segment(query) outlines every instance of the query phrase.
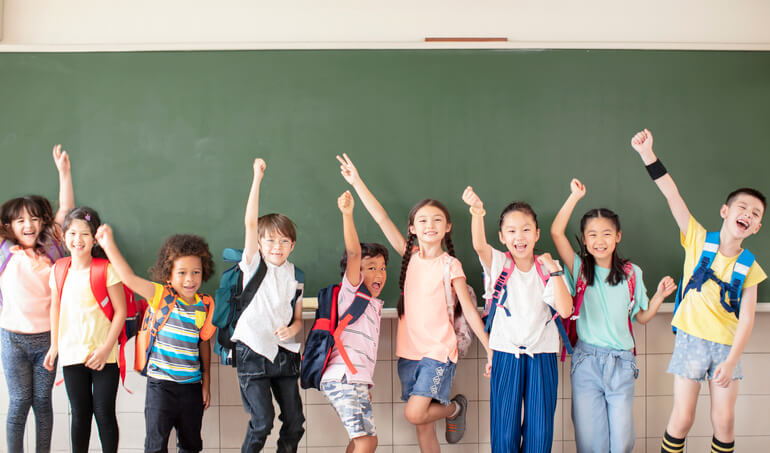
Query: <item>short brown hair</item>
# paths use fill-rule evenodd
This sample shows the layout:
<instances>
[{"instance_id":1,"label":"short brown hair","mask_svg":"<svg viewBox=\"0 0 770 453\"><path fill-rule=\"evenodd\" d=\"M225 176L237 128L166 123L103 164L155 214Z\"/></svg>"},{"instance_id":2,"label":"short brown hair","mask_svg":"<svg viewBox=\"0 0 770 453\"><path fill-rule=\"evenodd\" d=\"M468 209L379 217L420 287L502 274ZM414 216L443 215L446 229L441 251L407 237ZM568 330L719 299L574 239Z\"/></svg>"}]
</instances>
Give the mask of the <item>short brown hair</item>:
<instances>
[{"instance_id":1,"label":"short brown hair","mask_svg":"<svg viewBox=\"0 0 770 453\"><path fill-rule=\"evenodd\" d=\"M258 234L260 238L264 237L268 234L276 232L288 238L293 242L296 242L296 233L295 224L287 217L281 214L275 213L269 213L258 218Z\"/></svg>"},{"instance_id":2,"label":"short brown hair","mask_svg":"<svg viewBox=\"0 0 770 453\"><path fill-rule=\"evenodd\" d=\"M202 280L205 282L211 277L214 271L214 263L207 242L200 236L189 234L177 234L169 237L163 244L160 249L155 263L150 269L151 278L156 281L164 282L170 279L174 261L181 257L194 256L201 258L202 270Z\"/></svg>"}]
</instances>

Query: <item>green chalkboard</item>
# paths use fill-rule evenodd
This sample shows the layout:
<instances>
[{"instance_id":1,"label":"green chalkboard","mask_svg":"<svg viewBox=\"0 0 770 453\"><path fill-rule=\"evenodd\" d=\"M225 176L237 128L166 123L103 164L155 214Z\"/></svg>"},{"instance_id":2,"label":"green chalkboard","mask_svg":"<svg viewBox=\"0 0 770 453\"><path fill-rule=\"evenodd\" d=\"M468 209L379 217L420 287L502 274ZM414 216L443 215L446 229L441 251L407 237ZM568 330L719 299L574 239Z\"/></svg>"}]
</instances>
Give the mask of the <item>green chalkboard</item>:
<instances>
[{"instance_id":1,"label":"green chalkboard","mask_svg":"<svg viewBox=\"0 0 770 453\"><path fill-rule=\"evenodd\" d=\"M634 132L646 126L655 132L655 149L675 178L694 215L710 230L720 227L719 208L726 194L738 186L754 186L769 194L770 52L594 51L262 51L43 54L0 54L0 145L1 159L0 196L5 199L27 193L41 193L55 200L57 180L49 149L60 142L71 154L77 203L94 206L115 229L118 242L139 273L148 268L165 236L185 231L205 236L218 257L224 247L242 246L244 208L254 156L265 157L268 167L262 188L262 212L283 212L297 222L299 239L291 260L307 271L308 295L339 278L338 262L342 248L341 222L335 199L345 188L334 155L346 151L397 224L405 227L407 210L422 197L434 197L446 203L452 212L454 241L470 281L480 293L481 270L470 244L469 214L459 196L466 185L473 185L486 203L489 241L495 243L497 214L512 199L528 200L538 213L542 231L539 249L554 251L547 229L566 196L571 177L579 177L589 188L575 215L594 207L606 206L619 212L624 230L620 253L642 266L650 290L665 273L678 277L683 256L675 223L629 142ZM359 202L355 213L362 240L386 242ZM770 269L770 233L763 231L745 243ZM392 254L385 297L391 306L395 300L400 260ZM770 289L760 289L760 301L770 301ZM217 285L213 278L203 287L210 292ZM572 220L569 233L574 235L578 218Z\"/></svg>"}]
</instances>

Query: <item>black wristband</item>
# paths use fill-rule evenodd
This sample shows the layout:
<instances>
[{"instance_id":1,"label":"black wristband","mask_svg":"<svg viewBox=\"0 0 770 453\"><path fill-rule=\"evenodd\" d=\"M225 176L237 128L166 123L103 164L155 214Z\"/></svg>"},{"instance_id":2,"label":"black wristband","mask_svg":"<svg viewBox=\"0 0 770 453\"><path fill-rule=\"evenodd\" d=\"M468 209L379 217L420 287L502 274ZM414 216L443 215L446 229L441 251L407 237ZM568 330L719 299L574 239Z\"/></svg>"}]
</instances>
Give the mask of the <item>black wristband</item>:
<instances>
[{"instance_id":1,"label":"black wristband","mask_svg":"<svg viewBox=\"0 0 770 453\"><path fill-rule=\"evenodd\" d=\"M654 180L656 180L667 174L667 170L659 159L655 160L657 161L645 166L650 176Z\"/></svg>"},{"instance_id":2,"label":"black wristband","mask_svg":"<svg viewBox=\"0 0 770 453\"><path fill-rule=\"evenodd\" d=\"M550 273L550 277L556 277L564 275L564 271L563 270L559 270L559 271L552 272Z\"/></svg>"}]
</instances>

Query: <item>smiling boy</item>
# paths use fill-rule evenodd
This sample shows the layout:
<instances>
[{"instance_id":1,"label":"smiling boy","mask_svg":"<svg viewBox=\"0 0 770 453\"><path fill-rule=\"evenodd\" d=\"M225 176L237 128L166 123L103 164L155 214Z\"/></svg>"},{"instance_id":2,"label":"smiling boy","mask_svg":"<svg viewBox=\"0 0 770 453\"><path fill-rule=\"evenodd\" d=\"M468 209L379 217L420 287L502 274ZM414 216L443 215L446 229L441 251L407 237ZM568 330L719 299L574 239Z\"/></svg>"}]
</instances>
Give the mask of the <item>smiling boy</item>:
<instances>
[{"instance_id":1,"label":"smiling boy","mask_svg":"<svg viewBox=\"0 0 770 453\"><path fill-rule=\"evenodd\" d=\"M713 431L711 452L725 453L734 452L734 432L735 404L738 392L738 382L742 377L740 358L753 328L757 298L757 285L766 279L766 274L750 254L742 248L742 241L759 231L763 214L766 208L766 199L758 190L747 188L738 189L729 195L719 211L723 221L719 232L709 233L694 219L671 177L657 158L652 150L653 138L651 132L645 129L634 136L631 143L644 162L650 175L666 198L673 216L681 232L681 243L685 250L683 282L680 286L681 301L671 323L677 331L674 350L667 372L675 375L674 386L674 405L662 443L661 452L677 453L684 450L685 438L693 423L698 395L702 382L708 379L712 409L711 416Z\"/></svg>"}]
</instances>

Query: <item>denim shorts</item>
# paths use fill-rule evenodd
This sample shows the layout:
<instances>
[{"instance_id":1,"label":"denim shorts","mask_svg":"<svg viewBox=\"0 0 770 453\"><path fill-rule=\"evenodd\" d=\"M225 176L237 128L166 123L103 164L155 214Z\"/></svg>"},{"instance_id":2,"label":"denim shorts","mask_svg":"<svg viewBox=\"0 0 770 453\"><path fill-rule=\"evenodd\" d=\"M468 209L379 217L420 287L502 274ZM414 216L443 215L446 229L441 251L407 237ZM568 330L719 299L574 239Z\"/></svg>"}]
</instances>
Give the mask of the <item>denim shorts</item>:
<instances>
[{"instance_id":1,"label":"denim shorts","mask_svg":"<svg viewBox=\"0 0 770 453\"><path fill-rule=\"evenodd\" d=\"M444 405L450 405L450 391L456 368L456 364L450 361L444 363L425 357L419 360L413 360L398 358L398 372L402 390L401 401L408 401L410 396L422 396L429 397Z\"/></svg>"},{"instance_id":2,"label":"denim shorts","mask_svg":"<svg viewBox=\"0 0 770 453\"><path fill-rule=\"evenodd\" d=\"M360 383L348 383L343 376L343 381L321 381L321 391L332 405L338 414L351 439L364 436L376 436L373 413L368 384Z\"/></svg>"},{"instance_id":3,"label":"denim shorts","mask_svg":"<svg viewBox=\"0 0 770 453\"><path fill-rule=\"evenodd\" d=\"M690 335L678 328L676 336L674 350L667 371L669 373L700 382L706 379L713 379L717 366L726 360L732 346L713 342ZM734 380L738 380L743 378L740 359L738 360L732 378Z\"/></svg>"}]
</instances>

